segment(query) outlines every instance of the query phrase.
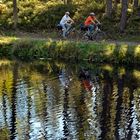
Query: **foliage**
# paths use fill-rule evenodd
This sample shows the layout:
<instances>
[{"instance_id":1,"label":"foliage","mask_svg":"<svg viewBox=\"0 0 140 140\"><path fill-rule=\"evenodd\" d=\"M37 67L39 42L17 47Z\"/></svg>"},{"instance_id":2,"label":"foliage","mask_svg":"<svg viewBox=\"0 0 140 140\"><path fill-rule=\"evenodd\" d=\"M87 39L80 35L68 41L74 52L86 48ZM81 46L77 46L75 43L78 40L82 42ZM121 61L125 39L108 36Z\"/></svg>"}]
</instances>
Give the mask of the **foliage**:
<instances>
[{"instance_id":1,"label":"foliage","mask_svg":"<svg viewBox=\"0 0 140 140\"><path fill-rule=\"evenodd\" d=\"M25 39L23 40L19 40L11 43L11 42L5 44L1 44L0 49L0 57L15 57L19 59L25 60L44 59L57 59L61 60L62 59L68 61L82 61L87 60L93 62L97 62L102 63L106 62L113 63L128 64L135 63L139 64L140 60L140 46L117 45L113 44L107 44L103 42L99 44L99 43L79 43L64 41L53 41L51 40L46 42L46 41L29 40Z\"/></svg>"},{"instance_id":2,"label":"foliage","mask_svg":"<svg viewBox=\"0 0 140 140\"><path fill-rule=\"evenodd\" d=\"M97 16L97 17L101 22L103 26L103 30L107 32L110 36L111 38L116 39L121 36L120 35L119 31L121 12L122 5L123 4L119 3L116 5L116 9L113 9L113 12L110 18L106 17L105 10L105 0L101 1L97 0L73 0L68 4L63 4L65 3L61 0L55 1L57 0L25 0L27 1L20 0L22 1L18 1L18 28L20 29L27 30L31 32L38 29L46 29L54 29L66 11L70 11L72 17L77 25L78 25L84 22L85 18L89 15L90 12L95 12ZM139 7L135 10L133 10L133 4L129 2L128 8L127 21L126 34L124 35L130 34L134 35L140 33L139 31L140 23L139 21L140 17L139 13L140 9ZM12 1L4 1L0 6L0 28L9 29L14 26L13 25L13 8Z\"/></svg>"},{"instance_id":3,"label":"foliage","mask_svg":"<svg viewBox=\"0 0 140 140\"><path fill-rule=\"evenodd\" d=\"M37 1L28 1L26 2L22 1L18 3L18 10L19 8L18 15L18 27L22 29L25 29L29 31L33 31L33 30L38 28L39 29L54 28L66 11L70 11L71 13L71 15L73 15L76 9L76 6L74 5L66 5L62 4L59 2L54 2L56 3L49 2L45 3ZM8 10L3 13L3 15L0 11L0 23L1 27L7 28L7 27L11 28L12 23L13 25L12 12L12 6L10 2L4 5L6 8Z\"/></svg>"}]
</instances>

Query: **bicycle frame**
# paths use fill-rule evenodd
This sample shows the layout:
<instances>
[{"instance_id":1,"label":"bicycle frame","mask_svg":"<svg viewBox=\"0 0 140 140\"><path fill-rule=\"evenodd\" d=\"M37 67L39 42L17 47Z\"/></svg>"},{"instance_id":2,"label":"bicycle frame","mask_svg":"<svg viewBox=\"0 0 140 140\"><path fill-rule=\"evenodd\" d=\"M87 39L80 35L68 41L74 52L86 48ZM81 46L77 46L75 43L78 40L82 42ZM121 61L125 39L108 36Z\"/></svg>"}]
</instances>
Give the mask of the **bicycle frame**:
<instances>
[{"instance_id":1,"label":"bicycle frame","mask_svg":"<svg viewBox=\"0 0 140 140\"><path fill-rule=\"evenodd\" d=\"M62 37L63 33L63 30L60 24L59 26L57 26L58 31L60 36ZM66 33L66 37L67 36L76 29L74 28L72 25Z\"/></svg>"},{"instance_id":2,"label":"bicycle frame","mask_svg":"<svg viewBox=\"0 0 140 140\"><path fill-rule=\"evenodd\" d=\"M84 39L93 40L93 39L97 40L101 40L105 37L105 33L102 31L101 30L99 26L99 24L97 24L95 29L94 32L90 33L89 28L84 35L83 34Z\"/></svg>"},{"instance_id":3,"label":"bicycle frame","mask_svg":"<svg viewBox=\"0 0 140 140\"><path fill-rule=\"evenodd\" d=\"M97 24L95 29L93 33L90 33L89 29L85 30L80 30L80 32L77 31L75 26L71 26L71 28L67 31L66 36L69 38L73 39L74 38L78 38L76 39L82 38L88 40L93 40L93 39L97 40L101 40L105 38L106 37L105 33L101 30L99 25ZM58 30L59 36L62 37L63 32L62 28L57 28Z\"/></svg>"}]
</instances>

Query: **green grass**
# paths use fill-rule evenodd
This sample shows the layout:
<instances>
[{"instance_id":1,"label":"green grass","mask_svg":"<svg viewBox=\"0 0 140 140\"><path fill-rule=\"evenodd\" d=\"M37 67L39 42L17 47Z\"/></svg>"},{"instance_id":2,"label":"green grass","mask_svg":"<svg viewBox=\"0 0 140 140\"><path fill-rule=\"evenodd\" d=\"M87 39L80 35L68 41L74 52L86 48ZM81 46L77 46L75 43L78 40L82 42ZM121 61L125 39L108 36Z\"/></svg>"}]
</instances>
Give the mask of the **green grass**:
<instances>
[{"instance_id":1,"label":"green grass","mask_svg":"<svg viewBox=\"0 0 140 140\"><path fill-rule=\"evenodd\" d=\"M140 42L140 35L134 35L136 36L132 35L124 35L124 36L119 38L120 41L124 41L135 42Z\"/></svg>"},{"instance_id":2,"label":"green grass","mask_svg":"<svg viewBox=\"0 0 140 140\"><path fill-rule=\"evenodd\" d=\"M55 41L51 40L43 40L27 39L25 38L23 39L11 37L1 37L0 40L0 57L15 57L19 59L28 60L41 59L39 58L49 59L47 58L56 59L61 59L69 61L83 61L85 60L102 63L107 62L112 63L116 63L127 64L136 63L134 64L140 63L140 45L130 46L126 44L118 45L111 43L102 42L98 43L92 42L83 42L65 41L61 40Z\"/></svg>"}]
</instances>

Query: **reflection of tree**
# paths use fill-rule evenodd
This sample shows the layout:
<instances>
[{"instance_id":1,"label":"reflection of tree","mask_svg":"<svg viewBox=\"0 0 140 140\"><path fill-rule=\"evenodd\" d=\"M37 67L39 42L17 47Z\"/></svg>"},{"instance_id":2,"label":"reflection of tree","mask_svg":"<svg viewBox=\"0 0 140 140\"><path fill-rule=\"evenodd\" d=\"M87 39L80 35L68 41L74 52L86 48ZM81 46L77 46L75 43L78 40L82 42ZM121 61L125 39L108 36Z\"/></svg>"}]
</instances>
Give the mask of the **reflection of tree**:
<instances>
[{"instance_id":1,"label":"reflection of tree","mask_svg":"<svg viewBox=\"0 0 140 140\"><path fill-rule=\"evenodd\" d=\"M83 123L84 123L85 117L84 115L86 114L84 113L86 109L84 101L85 97L84 98L84 93L82 92L80 97L78 98L80 98L79 101L78 103L77 101L77 115L78 121L77 119L78 125L78 126L79 139L84 139L84 129L85 127Z\"/></svg>"},{"instance_id":2,"label":"reflection of tree","mask_svg":"<svg viewBox=\"0 0 140 140\"><path fill-rule=\"evenodd\" d=\"M10 135L11 138L9 139L13 140L15 138L16 130L16 87L18 76L18 63L15 63L13 70L13 79L12 94L12 102L11 111L12 109L11 116L11 129L10 127L11 137Z\"/></svg>"},{"instance_id":3,"label":"reflection of tree","mask_svg":"<svg viewBox=\"0 0 140 140\"><path fill-rule=\"evenodd\" d=\"M133 133L133 129L134 129L132 125L133 122L135 122L133 114L134 114L134 92L137 88L138 87L137 82L137 80L133 77L132 72L133 74L132 70L130 70L128 71L126 67L126 74L125 78L126 82L125 82L127 87L129 88L129 92L127 94L129 93L129 97L127 97L128 99L128 108L125 109L129 111L128 112L126 115L127 115L126 118L127 118L126 122L127 120L126 125L126 131L128 132L126 136L126 139L133 139L132 137ZM124 104L126 101L125 99Z\"/></svg>"},{"instance_id":4,"label":"reflection of tree","mask_svg":"<svg viewBox=\"0 0 140 140\"><path fill-rule=\"evenodd\" d=\"M132 131L133 127L132 129L133 118L132 118L134 110L133 109L134 104L132 103L134 98L133 95L134 89L132 88L130 88L130 96L129 101L130 99L129 109L128 116L128 120L127 120L129 124L127 128L129 130L127 138L129 140L130 139L131 140L132 138L131 139L132 135Z\"/></svg>"},{"instance_id":5,"label":"reflection of tree","mask_svg":"<svg viewBox=\"0 0 140 140\"><path fill-rule=\"evenodd\" d=\"M2 102L3 107L3 111L4 117L5 127L7 127L8 126L7 121L7 114L6 116L7 113L6 108L7 110L6 101L6 93L5 88L6 90L5 83L6 81L4 79L3 84L3 92L2 90L3 96L3 104Z\"/></svg>"},{"instance_id":6,"label":"reflection of tree","mask_svg":"<svg viewBox=\"0 0 140 140\"><path fill-rule=\"evenodd\" d=\"M73 89L74 91L73 92L74 100L73 98L75 105L74 104L75 108L75 112L76 118L75 116L76 120L74 121L76 121L77 137L79 138L76 138L82 140L86 137L89 138L86 136L84 135L89 135L89 133L88 133L90 129L89 126L89 121L88 123L89 115L88 108L86 103L85 102L86 94L90 94L91 93L87 93L83 87L83 85L82 87L80 82L79 84L76 80L74 84L76 84L77 85L75 90ZM79 89L80 87L80 91Z\"/></svg>"},{"instance_id":7,"label":"reflection of tree","mask_svg":"<svg viewBox=\"0 0 140 140\"><path fill-rule=\"evenodd\" d=\"M119 128L119 124L121 117L122 110L123 98L122 100L123 95L124 83L124 76L123 76L119 78L118 81L118 97L116 102L117 102L116 110L117 110L116 114L115 125L116 123L116 128L115 133L116 139L119 139L119 130L118 132Z\"/></svg>"},{"instance_id":8,"label":"reflection of tree","mask_svg":"<svg viewBox=\"0 0 140 140\"><path fill-rule=\"evenodd\" d=\"M126 73L118 78L118 97L116 103L117 101L116 113L116 117L115 122L116 126L115 133L116 139L124 138L129 139L131 139L132 135L132 122L134 121L132 115L134 111L133 109L134 103L133 105L134 96L133 98L134 91L137 87L136 81L138 80L134 79L133 80L132 72L126 68Z\"/></svg>"},{"instance_id":9,"label":"reflection of tree","mask_svg":"<svg viewBox=\"0 0 140 140\"><path fill-rule=\"evenodd\" d=\"M105 81L104 82L103 93L103 97L102 106L103 108L101 116L102 121L101 119L101 128L102 132L101 134L101 138L106 139L107 139L108 134L114 136L112 135L114 134L109 134L110 133L109 130L108 121L109 123L110 116L109 111L110 113L110 107L111 101L110 99L112 95L113 89L113 84L112 79L107 71L104 72L104 77Z\"/></svg>"},{"instance_id":10,"label":"reflection of tree","mask_svg":"<svg viewBox=\"0 0 140 140\"><path fill-rule=\"evenodd\" d=\"M1 113L0 120L2 122L0 122L2 129L0 127L0 139L7 140L5 139L9 139L10 135L9 134L10 132L8 127L9 127L10 120L11 114L10 110L11 100L11 94L12 80L11 80L13 76L11 72L10 65L7 65L7 63L4 65L0 66L0 77L1 75L0 80L0 103L2 106L0 113Z\"/></svg>"},{"instance_id":11,"label":"reflection of tree","mask_svg":"<svg viewBox=\"0 0 140 140\"><path fill-rule=\"evenodd\" d=\"M31 112L31 99L30 90L28 90L27 103L27 128L25 134L26 134L25 139L29 140L28 139L31 137L29 136L30 130L30 126ZM30 86L30 82L28 81L30 81L29 77L26 77L26 82L28 83L28 87L31 87ZM28 88L28 89L29 89L30 88Z\"/></svg>"},{"instance_id":12,"label":"reflection of tree","mask_svg":"<svg viewBox=\"0 0 140 140\"><path fill-rule=\"evenodd\" d=\"M47 120L48 115L47 108L47 84L46 86L45 81L43 81L43 91L40 102L41 102L41 106L42 116L42 127L44 132L43 135L46 140L47 138L47 134L48 134L47 130L47 126L48 118Z\"/></svg>"},{"instance_id":13,"label":"reflection of tree","mask_svg":"<svg viewBox=\"0 0 140 140\"><path fill-rule=\"evenodd\" d=\"M140 88L137 88L137 90L135 90L133 94L134 98L134 103L133 110L134 112L133 113L134 121L133 119L133 124L131 125L135 126L133 128L133 133L132 138L134 139L138 138L136 139L140 139L140 134L139 136L140 130L140 124L139 126L140 118L140 109L139 108L140 104L139 106L140 100Z\"/></svg>"},{"instance_id":14,"label":"reflection of tree","mask_svg":"<svg viewBox=\"0 0 140 140\"><path fill-rule=\"evenodd\" d=\"M69 137L70 133L69 122L70 122L68 112L69 105L68 107L69 100L68 99L69 95L68 90L69 92L69 83L70 85L69 75L66 69L64 68L62 68L59 72L59 80L61 84L60 83L61 89L62 92L63 90L63 95L62 100L60 104L63 104L63 113L62 111L63 116L62 121L63 119L63 134L64 138L62 139L67 139Z\"/></svg>"},{"instance_id":15,"label":"reflection of tree","mask_svg":"<svg viewBox=\"0 0 140 140\"><path fill-rule=\"evenodd\" d=\"M63 114L63 124L64 124L63 128L64 136L67 138L69 135L69 124L68 126L69 121L68 110L68 89L65 89L64 96L64 102L63 109L64 107Z\"/></svg>"},{"instance_id":16,"label":"reflection of tree","mask_svg":"<svg viewBox=\"0 0 140 140\"><path fill-rule=\"evenodd\" d=\"M107 72L110 70L104 71L103 78L101 72L100 74L103 79L100 83L100 91L96 94L94 100L92 93L87 91L81 87L81 83L78 78L74 73L72 76L72 82L70 82L69 90L64 90L59 80L57 75L58 71L64 67L67 69L67 66L51 65L52 71L49 74L47 70L47 66L45 62L41 68L36 64L35 69L33 63L31 67L24 65L20 66L20 73L18 73L18 63L14 68L12 73L10 68L8 67L1 69L0 70L2 77L0 81L1 102L3 107L2 112L3 117L2 120L6 125L2 128L7 132L9 131L4 128L9 126L8 119L12 116L10 123L11 139L15 139L15 132L18 132L18 138L24 137L26 139L35 138L31 135L33 131L36 138L38 135L43 139L53 138L58 139L63 137L67 138L84 139L91 139L95 136L97 136L96 130L100 130L100 125L102 133L97 133L100 135L99 139L113 139L114 136L117 139L125 138L128 139L135 139L140 136L138 136L140 128L139 124L140 120L139 121L140 116L139 105L140 98L139 96L140 90L138 90L139 83L138 79L134 79L133 72L124 68L124 75L120 74L119 68L111 69L115 71ZM21 113L23 105L26 101L26 110L24 107L24 113ZM8 114L9 106L11 107L11 114ZM17 79L20 75L20 79L17 87ZM4 71L6 71L5 82L4 79ZM20 113L24 115L25 116L20 116ZM35 125L39 125L39 127L35 127ZM19 95L20 91L23 93ZM24 118L23 122L20 121ZM43 68L43 74L41 71ZM12 94L11 91L11 86L12 88ZM57 70L52 70L57 68ZM18 123L16 126L16 121ZM24 128L24 123L26 123ZM92 72L94 73L94 69ZM24 98L26 95L26 99ZM98 124L99 120L100 124ZM39 133L35 133L36 131Z\"/></svg>"}]
</instances>

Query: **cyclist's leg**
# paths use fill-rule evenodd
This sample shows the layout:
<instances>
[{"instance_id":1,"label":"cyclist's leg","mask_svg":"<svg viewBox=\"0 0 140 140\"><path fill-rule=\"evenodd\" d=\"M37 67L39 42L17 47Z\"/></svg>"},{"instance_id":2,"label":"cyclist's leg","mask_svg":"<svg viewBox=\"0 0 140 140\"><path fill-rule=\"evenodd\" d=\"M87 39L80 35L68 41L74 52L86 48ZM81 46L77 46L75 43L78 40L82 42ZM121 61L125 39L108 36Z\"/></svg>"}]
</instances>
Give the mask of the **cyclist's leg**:
<instances>
[{"instance_id":1,"label":"cyclist's leg","mask_svg":"<svg viewBox=\"0 0 140 140\"><path fill-rule=\"evenodd\" d=\"M71 27L71 24L67 23L65 24L66 28L66 34L67 34Z\"/></svg>"},{"instance_id":2,"label":"cyclist's leg","mask_svg":"<svg viewBox=\"0 0 140 140\"><path fill-rule=\"evenodd\" d=\"M94 29L94 25L92 24L91 24L88 26L90 33L93 33Z\"/></svg>"},{"instance_id":3,"label":"cyclist's leg","mask_svg":"<svg viewBox=\"0 0 140 140\"><path fill-rule=\"evenodd\" d=\"M63 33L63 36L65 39L66 35L67 29L65 25L66 24L61 24Z\"/></svg>"}]
</instances>

